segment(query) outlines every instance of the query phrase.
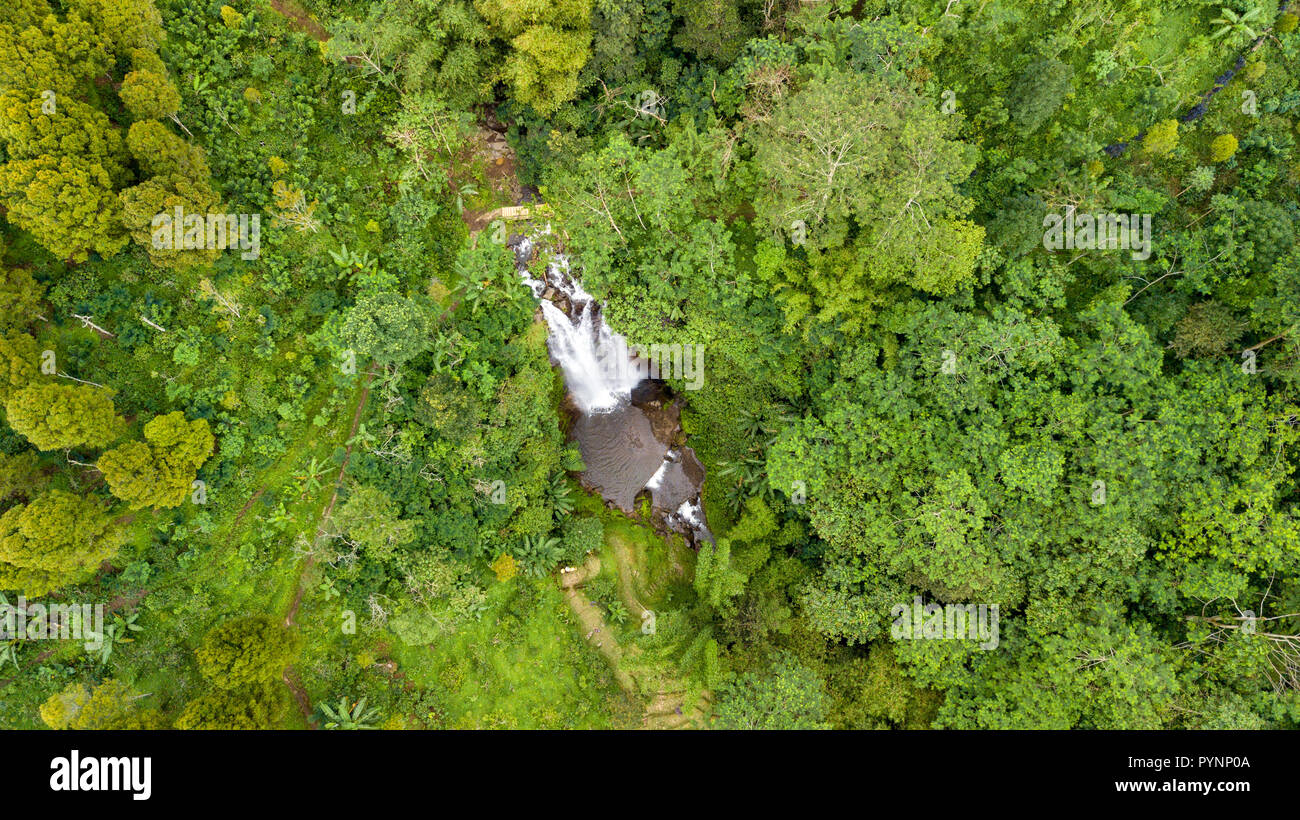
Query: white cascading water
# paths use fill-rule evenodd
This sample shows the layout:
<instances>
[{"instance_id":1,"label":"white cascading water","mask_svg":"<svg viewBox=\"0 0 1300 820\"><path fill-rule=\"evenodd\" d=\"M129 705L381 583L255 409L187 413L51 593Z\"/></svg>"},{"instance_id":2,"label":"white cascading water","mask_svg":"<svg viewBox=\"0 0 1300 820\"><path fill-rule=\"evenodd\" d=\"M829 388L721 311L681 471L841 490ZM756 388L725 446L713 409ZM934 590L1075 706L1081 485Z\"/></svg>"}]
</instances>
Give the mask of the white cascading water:
<instances>
[{"instance_id":1,"label":"white cascading water","mask_svg":"<svg viewBox=\"0 0 1300 820\"><path fill-rule=\"evenodd\" d=\"M532 278L525 265L520 266L520 274L538 299L549 329L548 344L552 356L563 372L566 384L580 410L585 414L608 412L628 404L632 391L644 375L629 356L625 339L612 331L598 314L597 301L570 275L566 256L556 255L548 265L543 279ZM549 299L541 298L549 286L567 297L575 318L568 315ZM533 242L525 237L517 248L517 259L528 260Z\"/></svg>"}]
</instances>

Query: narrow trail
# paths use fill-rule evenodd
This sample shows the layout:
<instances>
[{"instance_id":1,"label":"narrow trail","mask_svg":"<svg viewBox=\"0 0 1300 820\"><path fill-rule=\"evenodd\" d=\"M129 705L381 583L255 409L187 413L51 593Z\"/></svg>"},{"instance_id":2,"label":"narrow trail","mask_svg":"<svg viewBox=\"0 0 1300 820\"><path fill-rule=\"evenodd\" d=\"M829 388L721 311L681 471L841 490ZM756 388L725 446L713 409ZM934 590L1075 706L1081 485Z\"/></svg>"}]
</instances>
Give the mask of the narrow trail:
<instances>
[{"instance_id":1,"label":"narrow trail","mask_svg":"<svg viewBox=\"0 0 1300 820\"><path fill-rule=\"evenodd\" d=\"M314 547L319 545L326 536L328 525L342 485L354 444L348 443L334 483L333 491L318 520ZM285 615L284 624L286 628L296 628L295 619L306 591L303 579L315 562L315 548L303 560L298 572L295 595ZM282 679L291 692L305 721L310 725L312 708L306 692L293 668L289 667L284 670ZM362 391L355 408L346 441L350 442L355 438L367 403L371 385L376 373L373 362L367 369Z\"/></svg>"},{"instance_id":2,"label":"narrow trail","mask_svg":"<svg viewBox=\"0 0 1300 820\"><path fill-rule=\"evenodd\" d=\"M315 546L320 544L327 536L327 528L342 485L353 448L353 443L346 444L345 452L330 498L318 519ZM368 398L372 381L376 374L373 362L366 372L366 376L361 395L355 408L347 439L349 443L357 434ZM294 621L306 589L302 584L302 578L315 562L315 548L304 559L299 572L297 593L285 617L285 626L292 627L296 625Z\"/></svg>"},{"instance_id":3,"label":"narrow trail","mask_svg":"<svg viewBox=\"0 0 1300 820\"><path fill-rule=\"evenodd\" d=\"M305 9L295 0L270 0L270 4L275 11L289 20L292 27L309 35L319 42L323 42L329 39L329 33L315 18L312 14Z\"/></svg>"},{"instance_id":4,"label":"narrow trail","mask_svg":"<svg viewBox=\"0 0 1300 820\"><path fill-rule=\"evenodd\" d=\"M602 654L610 664L616 679L622 689L634 698L640 694L640 688L634 678L621 667L624 651L605 621L600 609L587 598L580 590L581 585L600 573L601 562L598 556L592 556L582 567L574 572L561 575L561 584L570 607L577 618L586 640Z\"/></svg>"},{"instance_id":5,"label":"narrow trail","mask_svg":"<svg viewBox=\"0 0 1300 820\"><path fill-rule=\"evenodd\" d=\"M260 497L265 493L266 487L262 486L248 500L235 517L233 524L238 525L243 518L249 511Z\"/></svg>"},{"instance_id":6,"label":"narrow trail","mask_svg":"<svg viewBox=\"0 0 1300 820\"><path fill-rule=\"evenodd\" d=\"M292 667L287 667L282 674L282 680L289 689L308 727L312 728L310 722L312 710L310 702L305 690Z\"/></svg>"},{"instance_id":7,"label":"narrow trail","mask_svg":"<svg viewBox=\"0 0 1300 820\"><path fill-rule=\"evenodd\" d=\"M631 696L643 702L642 728L654 730L700 728L704 726L704 712L694 705L686 708L687 687L679 681L673 671L643 667L630 671L639 648L622 646L613 633L602 612L582 591L583 584L600 574L602 563L598 556L592 555L580 569L560 575L560 583L570 607L576 616L585 639L608 661L620 687ZM635 571L630 550L620 539L613 539L619 595L637 623L642 620L642 613L651 611L640 602L630 576ZM711 693L705 692L702 697L706 703L711 701Z\"/></svg>"}]
</instances>

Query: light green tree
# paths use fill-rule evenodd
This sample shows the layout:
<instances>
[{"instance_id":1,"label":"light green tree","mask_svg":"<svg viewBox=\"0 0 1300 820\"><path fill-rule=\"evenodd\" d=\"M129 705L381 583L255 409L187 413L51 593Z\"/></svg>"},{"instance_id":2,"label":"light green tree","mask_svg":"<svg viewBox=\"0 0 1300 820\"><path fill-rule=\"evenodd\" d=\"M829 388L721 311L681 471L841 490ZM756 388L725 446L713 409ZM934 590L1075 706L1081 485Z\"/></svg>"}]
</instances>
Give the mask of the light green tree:
<instances>
[{"instance_id":1,"label":"light green tree","mask_svg":"<svg viewBox=\"0 0 1300 820\"><path fill-rule=\"evenodd\" d=\"M91 688L82 683L73 683L48 698L38 710L42 719L51 729L98 730L153 730L167 728L166 721L156 709L142 708L141 703L145 696L134 694L128 686L118 680L109 680Z\"/></svg>"},{"instance_id":2,"label":"light green tree","mask_svg":"<svg viewBox=\"0 0 1300 820\"><path fill-rule=\"evenodd\" d=\"M1161 157L1169 155L1178 145L1178 121L1174 119L1167 119L1159 122L1149 128L1142 142L1143 151L1152 156Z\"/></svg>"},{"instance_id":3,"label":"light green tree","mask_svg":"<svg viewBox=\"0 0 1300 820\"><path fill-rule=\"evenodd\" d=\"M590 58L591 32L591 0L560 0L556 3L537 0L476 0L475 6L497 37L510 43L511 49L500 72L519 101L531 105L544 115L552 113L562 104L572 99L577 89L577 74Z\"/></svg>"},{"instance_id":4,"label":"light green tree","mask_svg":"<svg viewBox=\"0 0 1300 820\"><path fill-rule=\"evenodd\" d=\"M87 579L95 573L102 562L116 556L122 541L122 531L96 502L57 489L47 491L27 504L12 507L0 516L0 588L18 590L30 597L37 597L69 584Z\"/></svg>"},{"instance_id":5,"label":"light green tree","mask_svg":"<svg viewBox=\"0 0 1300 820\"><path fill-rule=\"evenodd\" d=\"M98 448L105 446L119 435L121 427L109 391L88 385L68 385L49 380L41 380L33 383L11 394L5 404L10 425L40 450L48 450L83 447Z\"/></svg>"},{"instance_id":6,"label":"light green tree","mask_svg":"<svg viewBox=\"0 0 1300 820\"><path fill-rule=\"evenodd\" d=\"M29 385L38 374L38 347L34 338L26 333L11 332L0 337L0 402L6 401L15 392Z\"/></svg>"},{"instance_id":7,"label":"light green tree","mask_svg":"<svg viewBox=\"0 0 1300 820\"><path fill-rule=\"evenodd\" d=\"M297 643L294 635L277 620L266 616L249 616L230 620L218 625L208 632L196 652L200 672L217 687L224 689L234 689L252 684L269 683L278 679L297 651Z\"/></svg>"},{"instance_id":8,"label":"light green tree","mask_svg":"<svg viewBox=\"0 0 1300 820\"><path fill-rule=\"evenodd\" d=\"M25 329L37 318L45 293L45 287L36 281L28 270L23 268L11 268L0 264L0 329Z\"/></svg>"},{"instance_id":9,"label":"light green tree","mask_svg":"<svg viewBox=\"0 0 1300 820\"><path fill-rule=\"evenodd\" d=\"M1234 134L1229 133L1217 136L1212 142L1210 148L1210 161L1216 163L1224 162L1233 156L1238 151L1238 141Z\"/></svg>"},{"instance_id":10,"label":"light green tree","mask_svg":"<svg viewBox=\"0 0 1300 820\"><path fill-rule=\"evenodd\" d=\"M191 489L197 470L210 455L215 441L205 419L186 421L182 412L177 411L153 418L144 427L144 441L131 441L104 453L97 463L114 495L127 502L130 509L176 507L182 503Z\"/></svg>"},{"instance_id":11,"label":"light green tree","mask_svg":"<svg viewBox=\"0 0 1300 820\"><path fill-rule=\"evenodd\" d=\"M8 210L6 217L11 223L31 233L52 253L59 257L84 262L92 252L109 257L125 247L127 237L121 226L121 208L113 191L111 175L98 163L80 157L48 155L35 159L13 161L0 167L0 199Z\"/></svg>"},{"instance_id":12,"label":"light green tree","mask_svg":"<svg viewBox=\"0 0 1300 820\"><path fill-rule=\"evenodd\" d=\"M183 730L251 730L276 728L287 707L283 685L269 681L210 691L189 702L176 720L175 728Z\"/></svg>"}]
</instances>

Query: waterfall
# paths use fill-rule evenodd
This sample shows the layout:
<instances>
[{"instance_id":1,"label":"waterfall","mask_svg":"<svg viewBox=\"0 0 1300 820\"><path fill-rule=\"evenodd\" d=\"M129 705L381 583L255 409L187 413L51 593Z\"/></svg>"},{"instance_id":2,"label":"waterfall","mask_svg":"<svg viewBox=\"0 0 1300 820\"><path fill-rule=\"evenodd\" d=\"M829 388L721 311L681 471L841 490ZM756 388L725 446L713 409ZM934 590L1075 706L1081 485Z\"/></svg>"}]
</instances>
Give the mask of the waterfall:
<instances>
[{"instance_id":1,"label":"waterfall","mask_svg":"<svg viewBox=\"0 0 1300 820\"><path fill-rule=\"evenodd\" d=\"M548 345L551 355L563 372L566 384L578 408L587 415L612 411L628 404L634 387L646 376L641 361L631 355L625 339L611 330L601 317L598 303L570 274L567 257L557 254L548 264L542 279L534 279L525 265L532 250L532 240L524 237L516 248L516 256L521 276L539 302L549 328ZM570 306L567 314L548 296L548 291L563 298Z\"/></svg>"},{"instance_id":2,"label":"waterfall","mask_svg":"<svg viewBox=\"0 0 1300 820\"><path fill-rule=\"evenodd\" d=\"M572 275L567 256L554 253L539 279L527 267L535 249L532 237L512 237L517 271L537 300L548 327L548 346L553 362L559 367L578 413L570 432L578 444L585 464L584 484L627 513L632 514L636 495L648 489L658 519L664 526L683 534L693 544L714 540L706 525L700 494L705 472L690 447L669 448L670 431L656 435L643 399L633 400L634 389L649 375L648 363L633 353L624 339L604 322L599 304ZM655 417L662 417L665 409L656 402ZM548 226L534 235L541 237L551 233Z\"/></svg>"}]
</instances>

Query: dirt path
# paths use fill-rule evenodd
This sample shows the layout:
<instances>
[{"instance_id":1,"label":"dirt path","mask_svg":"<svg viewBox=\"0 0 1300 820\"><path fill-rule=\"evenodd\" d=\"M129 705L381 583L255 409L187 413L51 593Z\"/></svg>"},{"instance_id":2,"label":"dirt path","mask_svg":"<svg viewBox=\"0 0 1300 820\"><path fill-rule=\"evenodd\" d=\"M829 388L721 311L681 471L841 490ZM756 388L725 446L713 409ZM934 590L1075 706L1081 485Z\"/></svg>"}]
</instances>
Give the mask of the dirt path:
<instances>
[{"instance_id":1,"label":"dirt path","mask_svg":"<svg viewBox=\"0 0 1300 820\"><path fill-rule=\"evenodd\" d=\"M343 483L353 446L348 443L331 495L318 520L316 540L317 545L324 538L332 512L337 500L339 490ZM292 666L283 671L282 679L290 691L308 727L313 729L311 721L312 708L308 696ZM297 578L297 591L284 619L284 625L290 629L296 626L295 619L306 591L303 579L315 561L315 550L303 559ZM355 409L347 438L349 442L355 438L367 403L371 382L376 374L373 363L367 370L363 388Z\"/></svg>"},{"instance_id":2,"label":"dirt path","mask_svg":"<svg viewBox=\"0 0 1300 820\"><path fill-rule=\"evenodd\" d=\"M317 524L316 542L318 546L327 536L327 528L343 482L353 446L350 442L345 449L345 454L335 481L331 497L323 510ZM285 627L295 627L295 618L305 593L302 579L315 561L315 549L306 556L299 572L297 592L285 618ZM367 370L363 389L354 412L347 439L349 443L357 434L368 398L371 383L376 375L373 362Z\"/></svg>"},{"instance_id":3,"label":"dirt path","mask_svg":"<svg viewBox=\"0 0 1300 820\"><path fill-rule=\"evenodd\" d=\"M311 727L312 706L305 690L291 666L282 672L282 680L289 689L305 722Z\"/></svg>"},{"instance_id":4,"label":"dirt path","mask_svg":"<svg viewBox=\"0 0 1300 820\"><path fill-rule=\"evenodd\" d=\"M606 623L600 609L589 600L580 590L581 584L599 574L601 565L598 557L592 556L581 569L562 578L561 583L570 607L577 618L586 640L594 646L608 661L621 688L632 696L638 696L640 688L634 678L622 668L623 650Z\"/></svg>"},{"instance_id":5,"label":"dirt path","mask_svg":"<svg viewBox=\"0 0 1300 820\"><path fill-rule=\"evenodd\" d=\"M584 638L606 658L621 688L630 695L643 701L642 729L679 729L703 727L704 713L694 706L684 709L687 690L670 672L630 671L625 667L640 650L636 646L626 649L620 645L604 618L602 611L582 592L582 586L601 572L601 559L593 554L582 567L571 573L561 573L560 583L570 607L577 618ZM639 622L642 611L649 611L640 601L631 582L629 570L634 571L629 548L615 539L615 559L620 596ZM712 697L706 691L703 696L706 702Z\"/></svg>"},{"instance_id":6,"label":"dirt path","mask_svg":"<svg viewBox=\"0 0 1300 820\"><path fill-rule=\"evenodd\" d=\"M248 500L235 517L233 525L237 525L248 512L254 504L264 493L267 488L263 487L255 492Z\"/></svg>"},{"instance_id":7,"label":"dirt path","mask_svg":"<svg viewBox=\"0 0 1300 820\"><path fill-rule=\"evenodd\" d=\"M643 719L643 729L673 729L703 726L704 713L694 706L685 709L686 689L672 676L665 676L653 682L647 679L641 680L645 690L654 692L645 708ZM632 547L621 537L612 534L609 539L617 565L618 586L621 598L636 621L645 621L645 613L654 613L642 603L637 590L641 576ZM711 693L706 691L701 695L706 702L711 700Z\"/></svg>"},{"instance_id":8,"label":"dirt path","mask_svg":"<svg viewBox=\"0 0 1300 820\"><path fill-rule=\"evenodd\" d=\"M645 620L645 613L652 612L641 601L635 588L634 577L639 577L640 573L636 566L634 557L631 549L622 538L611 534L609 542L613 548L617 565L617 574L620 596L634 619L638 622Z\"/></svg>"},{"instance_id":9,"label":"dirt path","mask_svg":"<svg viewBox=\"0 0 1300 820\"><path fill-rule=\"evenodd\" d=\"M321 42L331 39L329 33L310 13L294 0L270 0L270 5L279 13L290 20L292 27L309 35Z\"/></svg>"}]
</instances>

